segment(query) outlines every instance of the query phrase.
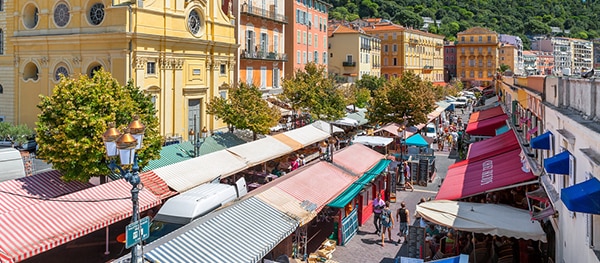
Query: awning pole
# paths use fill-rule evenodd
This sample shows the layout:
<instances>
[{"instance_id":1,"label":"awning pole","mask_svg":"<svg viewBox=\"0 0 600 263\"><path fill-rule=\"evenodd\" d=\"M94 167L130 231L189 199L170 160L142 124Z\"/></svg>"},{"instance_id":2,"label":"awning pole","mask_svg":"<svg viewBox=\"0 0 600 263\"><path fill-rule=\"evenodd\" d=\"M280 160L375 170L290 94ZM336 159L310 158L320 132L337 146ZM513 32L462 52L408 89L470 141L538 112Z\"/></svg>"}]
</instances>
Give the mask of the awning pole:
<instances>
[{"instance_id":1,"label":"awning pole","mask_svg":"<svg viewBox=\"0 0 600 263\"><path fill-rule=\"evenodd\" d=\"M104 253L105 255L109 255L110 254L109 247L109 227L107 224L106 229L106 249Z\"/></svg>"},{"instance_id":2,"label":"awning pole","mask_svg":"<svg viewBox=\"0 0 600 263\"><path fill-rule=\"evenodd\" d=\"M477 262L476 255L476 246L475 241L476 241L475 237L475 233L473 232L472 231L472 236L473 250L472 248L473 256L473 262Z\"/></svg>"}]
</instances>

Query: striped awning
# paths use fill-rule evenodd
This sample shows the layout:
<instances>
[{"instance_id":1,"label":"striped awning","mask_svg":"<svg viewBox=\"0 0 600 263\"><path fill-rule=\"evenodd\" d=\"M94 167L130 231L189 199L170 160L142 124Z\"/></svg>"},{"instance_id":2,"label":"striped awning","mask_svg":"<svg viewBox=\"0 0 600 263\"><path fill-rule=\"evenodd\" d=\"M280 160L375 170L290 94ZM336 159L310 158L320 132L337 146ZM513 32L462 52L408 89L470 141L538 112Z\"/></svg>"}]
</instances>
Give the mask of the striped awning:
<instances>
[{"instance_id":1,"label":"striped awning","mask_svg":"<svg viewBox=\"0 0 600 263\"><path fill-rule=\"evenodd\" d=\"M315 217L317 213L309 210L302 206L302 200L299 200L287 193L278 188L274 187L270 187L270 188L254 196L255 197L281 211L299 221L300 225L303 225L309 222Z\"/></svg>"},{"instance_id":2,"label":"striped awning","mask_svg":"<svg viewBox=\"0 0 600 263\"><path fill-rule=\"evenodd\" d=\"M154 194L162 199L165 199L178 193L172 190L168 186L164 180L159 177L152 171L150 171L139 174L141 182L145 188L149 190Z\"/></svg>"},{"instance_id":3,"label":"striped awning","mask_svg":"<svg viewBox=\"0 0 600 263\"><path fill-rule=\"evenodd\" d=\"M132 216L131 185L124 180L118 180L66 195L50 200L41 202L7 213L0 214L0 251L14 262L20 261L41 253L126 218ZM160 198L143 188L139 193L139 210L143 211L160 204Z\"/></svg>"},{"instance_id":4,"label":"striped awning","mask_svg":"<svg viewBox=\"0 0 600 263\"><path fill-rule=\"evenodd\" d=\"M145 257L156 262L201 262L222 263L240 262L249 263L258 262L280 242L291 234L298 227L298 222L290 217L256 198L252 197L232 206L223 209L206 219L201 219L189 224L151 244L160 243L156 247L145 253Z\"/></svg>"},{"instance_id":5,"label":"striped awning","mask_svg":"<svg viewBox=\"0 0 600 263\"><path fill-rule=\"evenodd\" d=\"M355 143L333 154L333 162L356 175L361 175L366 172L372 167L385 157L376 151L371 149L370 148L359 143Z\"/></svg>"},{"instance_id":6,"label":"striped awning","mask_svg":"<svg viewBox=\"0 0 600 263\"><path fill-rule=\"evenodd\" d=\"M58 170L53 170L18 179L6 181L0 183L0 215L14 211L24 207L28 207L41 202L45 199L49 198L53 198L81 190L94 186L92 184L79 182L78 181L66 182L60 179L62 175Z\"/></svg>"}]
</instances>

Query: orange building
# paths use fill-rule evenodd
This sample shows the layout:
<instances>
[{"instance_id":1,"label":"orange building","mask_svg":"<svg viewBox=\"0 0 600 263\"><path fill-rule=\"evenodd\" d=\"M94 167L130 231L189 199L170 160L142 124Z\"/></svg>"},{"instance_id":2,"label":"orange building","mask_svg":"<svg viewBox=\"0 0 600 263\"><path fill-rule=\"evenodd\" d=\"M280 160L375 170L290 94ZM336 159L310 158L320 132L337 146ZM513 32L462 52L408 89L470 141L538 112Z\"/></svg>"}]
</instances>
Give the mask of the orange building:
<instances>
[{"instance_id":1,"label":"orange building","mask_svg":"<svg viewBox=\"0 0 600 263\"><path fill-rule=\"evenodd\" d=\"M328 12L329 4L323 1L315 0L308 0L298 1L286 1L285 14L289 18L289 22L285 28L286 41L285 44L285 51L288 55L288 60L285 66L285 74L288 75L292 74L299 69L303 70L305 65L310 61L326 67L328 58L327 55L328 44L327 40Z\"/></svg>"},{"instance_id":2,"label":"orange building","mask_svg":"<svg viewBox=\"0 0 600 263\"><path fill-rule=\"evenodd\" d=\"M457 34L457 42L456 46L457 56L457 74L466 88L477 86L481 86L486 87L492 85L493 78L499 66L498 62L499 44L497 33L488 29L480 27L473 27Z\"/></svg>"},{"instance_id":3,"label":"orange building","mask_svg":"<svg viewBox=\"0 0 600 263\"><path fill-rule=\"evenodd\" d=\"M285 62L289 59L284 50L285 36L285 26L289 22L287 18L284 14L284 1L270 0L244 0L242 4L237 0L232 4L238 9L239 15L237 31L239 50L239 71L236 81L251 83L257 86L265 93L280 93Z\"/></svg>"},{"instance_id":4,"label":"orange building","mask_svg":"<svg viewBox=\"0 0 600 263\"><path fill-rule=\"evenodd\" d=\"M515 69L519 68L518 67L517 62L518 62L517 51L518 51L516 46L515 45L507 44L500 44L499 55L499 67L503 64L508 66L510 71L515 74Z\"/></svg>"}]
</instances>

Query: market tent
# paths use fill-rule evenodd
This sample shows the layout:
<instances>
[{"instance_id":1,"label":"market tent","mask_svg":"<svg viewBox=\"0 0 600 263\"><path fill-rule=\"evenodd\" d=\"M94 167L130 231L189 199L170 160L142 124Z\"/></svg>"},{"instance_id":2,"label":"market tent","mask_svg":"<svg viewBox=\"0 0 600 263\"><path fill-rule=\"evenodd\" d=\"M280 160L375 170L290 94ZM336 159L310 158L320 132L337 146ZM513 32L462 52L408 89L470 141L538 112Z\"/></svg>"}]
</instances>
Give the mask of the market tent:
<instances>
[{"instance_id":1,"label":"market tent","mask_svg":"<svg viewBox=\"0 0 600 263\"><path fill-rule=\"evenodd\" d=\"M472 160L476 158L485 158L512 150L520 148L520 145L513 130L507 132L500 135L477 142L469 144L469 149L467 155L467 159Z\"/></svg>"},{"instance_id":2,"label":"market tent","mask_svg":"<svg viewBox=\"0 0 600 263\"><path fill-rule=\"evenodd\" d=\"M254 197L259 199L268 204L272 206L278 210L286 213L286 215L290 216L299 222L301 226L309 222L318 214L310 209L311 207L302 206L302 201L304 200L299 200L289 194L278 188L274 187L271 187L259 193L254 196Z\"/></svg>"},{"instance_id":3,"label":"market tent","mask_svg":"<svg viewBox=\"0 0 600 263\"><path fill-rule=\"evenodd\" d=\"M15 262L23 260L56 247L110 225L132 215L131 192L131 184L124 180L120 179L49 200L44 201L7 213L0 214L0 250ZM160 204L161 200L149 190L143 189L139 191L139 210L143 211Z\"/></svg>"},{"instance_id":4,"label":"market tent","mask_svg":"<svg viewBox=\"0 0 600 263\"><path fill-rule=\"evenodd\" d=\"M400 124L394 123L390 123L376 130L375 133L377 133L383 131L387 132L395 137L400 137L403 135L399 134L398 130L401 126ZM407 138L411 136L417 132L417 131L416 127L408 127L405 132L405 137Z\"/></svg>"},{"instance_id":5,"label":"market tent","mask_svg":"<svg viewBox=\"0 0 600 263\"><path fill-rule=\"evenodd\" d=\"M345 126L355 127L359 125L359 123L357 120L346 117L343 118L338 120L337 120L332 123Z\"/></svg>"},{"instance_id":6,"label":"market tent","mask_svg":"<svg viewBox=\"0 0 600 263\"><path fill-rule=\"evenodd\" d=\"M331 135L312 125L307 125L300 128L295 129L281 133L286 136L296 141L302 145L302 148L306 147L323 140L327 139ZM276 139L280 138L277 136L272 136Z\"/></svg>"},{"instance_id":7,"label":"market tent","mask_svg":"<svg viewBox=\"0 0 600 263\"><path fill-rule=\"evenodd\" d=\"M342 167L346 170L351 172L356 175L361 175L367 171L372 167L378 163L384 156L381 154L361 144L354 144L335 152L334 153L333 163Z\"/></svg>"},{"instance_id":8,"label":"market tent","mask_svg":"<svg viewBox=\"0 0 600 263\"><path fill-rule=\"evenodd\" d=\"M356 121L357 121L357 125L360 126L364 125L368 123L368 121L366 118L366 110L358 110L358 111L346 114L346 118L352 119Z\"/></svg>"},{"instance_id":9,"label":"market tent","mask_svg":"<svg viewBox=\"0 0 600 263\"><path fill-rule=\"evenodd\" d=\"M388 145L393 142L392 138L377 136L356 136L353 140L353 142L370 146L378 146L383 147Z\"/></svg>"},{"instance_id":10,"label":"market tent","mask_svg":"<svg viewBox=\"0 0 600 263\"><path fill-rule=\"evenodd\" d=\"M293 152L294 149L281 141L270 136L267 136L264 138L236 146L226 149L230 152L246 160L247 165L250 167L282 156Z\"/></svg>"},{"instance_id":11,"label":"market tent","mask_svg":"<svg viewBox=\"0 0 600 263\"><path fill-rule=\"evenodd\" d=\"M529 211L505 205L485 203L474 203L443 200L436 200L422 203L417 205L416 212L424 218L431 222L462 231L478 233L497 236L512 237L519 239L547 242L546 235L539 222L531 220Z\"/></svg>"},{"instance_id":12,"label":"market tent","mask_svg":"<svg viewBox=\"0 0 600 263\"><path fill-rule=\"evenodd\" d=\"M426 147L430 145L430 141L429 143L421 134L416 134L406 139L404 143L405 145L409 146Z\"/></svg>"},{"instance_id":13,"label":"market tent","mask_svg":"<svg viewBox=\"0 0 600 263\"><path fill-rule=\"evenodd\" d=\"M392 160L383 159L378 162L375 166L361 176L358 180L353 183L345 190L327 205L330 207L339 208L343 208L355 198L363 189L370 182L387 168L391 161Z\"/></svg>"},{"instance_id":14,"label":"market tent","mask_svg":"<svg viewBox=\"0 0 600 263\"><path fill-rule=\"evenodd\" d=\"M279 243L290 235L298 227L298 221L257 198L253 197L212 213L205 217L196 220L144 247L145 257L156 262L245 262L250 263L259 262ZM129 255L116 262L125 262Z\"/></svg>"},{"instance_id":15,"label":"market tent","mask_svg":"<svg viewBox=\"0 0 600 263\"><path fill-rule=\"evenodd\" d=\"M191 159L157 169L153 171L157 176L164 180L169 187L180 193L190 189L201 184L209 182L219 177L223 178L231 175L248 168L246 160L226 150L221 150Z\"/></svg>"},{"instance_id":16,"label":"market tent","mask_svg":"<svg viewBox=\"0 0 600 263\"><path fill-rule=\"evenodd\" d=\"M516 149L501 154L473 160L466 160L458 162L450 166L436 197L437 200L455 200L483 193L494 191L525 182L530 183L534 183L537 177L529 171L525 172L521 160L521 149Z\"/></svg>"},{"instance_id":17,"label":"market tent","mask_svg":"<svg viewBox=\"0 0 600 263\"><path fill-rule=\"evenodd\" d=\"M474 112L470 115L469 122L469 123L476 122L484 120L502 115L506 115L503 110L501 106L497 106L484 110Z\"/></svg>"},{"instance_id":18,"label":"market tent","mask_svg":"<svg viewBox=\"0 0 600 263\"><path fill-rule=\"evenodd\" d=\"M142 183L145 189L147 189L162 199L165 199L169 197L177 194L177 192L171 190L164 180L159 177L153 171L144 172L139 174L141 183Z\"/></svg>"},{"instance_id":19,"label":"market tent","mask_svg":"<svg viewBox=\"0 0 600 263\"><path fill-rule=\"evenodd\" d=\"M471 122L467 125L466 132L471 135L484 136L496 136L496 129L506 125L506 121L509 117L505 114L474 122Z\"/></svg>"},{"instance_id":20,"label":"market tent","mask_svg":"<svg viewBox=\"0 0 600 263\"><path fill-rule=\"evenodd\" d=\"M309 202L315 205L317 213L330 201L337 196L349 186L352 182L356 180L356 176L350 174L328 162L317 162L317 163L309 165L297 170L299 172L286 175L286 178L281 178L275 181L278 183L271 187L276 187L300 200Z\"/></svg>"},{"instance_id":21,"label":"market tent","mask_svg":"<svg viewBox=\"0 0 600 263\"><path fill-rule=\"evenodd\" d=\"M321 120L318 120L310 124L328 134L331 134L331 126L333 126L333 133L343 133L344 131L344 130L336 126Z\"/></svg>"},{"instance_id":22,"label":"market tent","mask_svg":"<svg viewBox=\"0 0 600 263\"><path fill-rule=\"evenodd\" d=\"M600 215L600 181L594 177L586 181L568 187L561 190L561 199L565 205L570 211L575 212L580 212L584 213Z\"/></svg>"},{"instance_id":23,"label":"market tent","mask_svg":"<svg viewBox=\"0 0 600 263\"><path fill-rule=\"evenodd\" d=\"M295 140L289 137L283 133L279 133L272 136L275 140L276 139L290 147L291 147L293 151L303 148L303 145Z\"/></svg>"}]
</instances>

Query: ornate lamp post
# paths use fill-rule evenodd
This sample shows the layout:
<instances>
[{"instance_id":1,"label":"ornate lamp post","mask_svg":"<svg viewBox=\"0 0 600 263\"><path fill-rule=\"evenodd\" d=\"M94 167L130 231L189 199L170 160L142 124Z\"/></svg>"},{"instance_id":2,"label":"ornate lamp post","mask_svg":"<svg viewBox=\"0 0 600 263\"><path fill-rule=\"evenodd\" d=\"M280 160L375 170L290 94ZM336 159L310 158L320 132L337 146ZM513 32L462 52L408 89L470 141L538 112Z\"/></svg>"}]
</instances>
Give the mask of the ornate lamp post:
<instances>
[{"instance_id":1,"label":"ornate lamp post","mask_svg":"<svg viewBox=\"0 0 600 263\"><path fill-rule=\"evenodd\" d=\"M129 125L124 134L121 134L115 127L114 123L109 123L109 127L103 135L103 139L109 160L110 160L109 167L114 173L118 170L123 178L132 185L131 191L133 207L132 222L139 221L138 195L140 190L143 186L140 182L138 161L136 151L141 149L144 135L145 127L139 120L139 116L134 116L133 120ZM132 247L131 262L138 262L138 249L139 243ZM116 156L120 156L120 164L116 163Z\"/></svg>"},{"instance_id":2,"label":"ornate lamp post","mask_svg":"<svg viewBox=\"0 0 600 263\"><path fill-rule=\"evenodd\" d=\"M199 149L200 151L200 147L207 137L208 131L205 125L201 131L201 135L199 132L197 134L196 125L196 116L194 113L194 128L189 131L190 141L193 142L194 148L194 157L198 157L200 154ZM200 142L200 134L202 138L202 142Z\"/></svg>"},{"instance_id":3,"label":"ornate lamp post","mask_svg":"<svg viewBox=\"0 0 600 263\"><path fill-rule=\"evenodd\" d=\"M403 148L406 132L406 127L403 125L397 129L398 135L400 138L400 156L401 162L400 166L401 166L399 170L400 170L400 182L403 187L404 185L405 178L404 173L405 172L404 165L404 160L403 153L404 149Z\"/></svg>"}]
</instances>

